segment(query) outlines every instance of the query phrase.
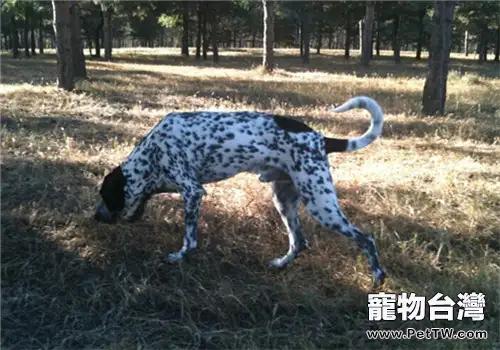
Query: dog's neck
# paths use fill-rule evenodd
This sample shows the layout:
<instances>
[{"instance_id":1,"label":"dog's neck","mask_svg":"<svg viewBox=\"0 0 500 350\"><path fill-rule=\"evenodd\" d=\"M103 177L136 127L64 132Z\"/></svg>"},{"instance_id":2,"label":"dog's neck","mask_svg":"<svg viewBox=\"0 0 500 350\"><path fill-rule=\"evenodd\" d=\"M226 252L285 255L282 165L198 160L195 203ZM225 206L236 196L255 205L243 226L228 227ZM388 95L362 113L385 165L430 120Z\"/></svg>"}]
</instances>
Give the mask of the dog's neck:
<instances>
[{"instance_id":1,"label":"dog's neck","mask_svg":"<svg viewBox=\"0 0 500 350\"><path fill-rule=\"evenodd\" d=\"M157 182L157 175L155 169L157 169L151 161L145 162L138 159L132 155L121 164L121 169L126 180L124 189L125 195L125 208L127 208L127 212L121 214L125 219L133 216L139 206L145 201L150 198L152 193L156 190Z\"/></svg>"},{"instance_id":2,"label":"dog's neck","mask_svg":"<svg viewBox=\"0 0 500 350\"><path fill-rule=\"evenodd\" d=\"M121 164L121 168L126 181L124 189L125 193L126 208L131 208L123 216L131 216L141 204L148 200L154 194L166 192L178 192L174 185L169 183L161 173L161 167L157 166L153 159L144 160L138 157L137 153L134 153Z\"/></svg>"}]
</instances>

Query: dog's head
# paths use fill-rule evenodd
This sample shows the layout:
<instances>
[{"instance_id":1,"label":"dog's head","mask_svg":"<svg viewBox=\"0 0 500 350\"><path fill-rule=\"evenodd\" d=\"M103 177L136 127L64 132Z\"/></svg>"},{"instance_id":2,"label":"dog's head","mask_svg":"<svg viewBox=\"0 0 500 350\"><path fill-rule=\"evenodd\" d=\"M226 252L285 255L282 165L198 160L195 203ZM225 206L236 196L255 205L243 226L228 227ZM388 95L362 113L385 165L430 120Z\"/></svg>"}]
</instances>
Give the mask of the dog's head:
<instances>
[{"instance_id":1,"label":"dog's head","mask_svg":"<svg viewBox=\"0 0 500 350\"><path fill-rule=\"evenodd\" d=\"M126 179L120 166L118 166L107 175L105 177L99 193L100 193L102 200L96 209L94 217L97 221L103 222L111 224L116 222L119 217L123 218L130 222L135 221L141 217L144 211L145 205L145 200L137 201L131 201L139 204L132 206L136 208L126 208Z\"/></svg>"}]
</instances>

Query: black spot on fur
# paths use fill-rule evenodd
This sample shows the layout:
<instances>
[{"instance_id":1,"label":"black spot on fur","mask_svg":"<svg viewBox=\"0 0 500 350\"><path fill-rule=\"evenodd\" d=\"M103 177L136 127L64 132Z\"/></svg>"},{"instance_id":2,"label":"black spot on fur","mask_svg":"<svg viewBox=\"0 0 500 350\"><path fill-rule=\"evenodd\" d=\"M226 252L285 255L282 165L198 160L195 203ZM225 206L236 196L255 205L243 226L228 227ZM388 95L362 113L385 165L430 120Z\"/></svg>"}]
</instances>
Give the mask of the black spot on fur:
<instances>
[{"instance_id":1,"label":"black spot on fur","mask_svg":"<svg viewBox=\"0 0 500 350\"><path fill-rule=\"evenodd\" d=\"M221 145L213 144L209 146L210 151L216 151L221 148L223 147Z\"/></svg>"},{"instance_id":2,"label":"black spot on fur","mask_svg":"<svg viewBox=\"0 0 500 350\"><path fill-rule=\"evenodd\" d=\"M347 139L343 139L329 138L325 137L324 139L325 143L325 150L328 155L328 153L337 152L342 152L346 151L348 145L348 141Z\"/></svg>"},{"instance_id":3,"label":"black spot on fur","mask_svg":"<svg viewBox=\"0 0 500 350\"><path fill-rule=\"evenodd\" d=\"M297 120L291 118L280 116L273 116L273 118L278 127L286 131L291 132L297 133L300 132L311 132L315 131L312 128L305 124Z\"/></svg>"}]
</instances>

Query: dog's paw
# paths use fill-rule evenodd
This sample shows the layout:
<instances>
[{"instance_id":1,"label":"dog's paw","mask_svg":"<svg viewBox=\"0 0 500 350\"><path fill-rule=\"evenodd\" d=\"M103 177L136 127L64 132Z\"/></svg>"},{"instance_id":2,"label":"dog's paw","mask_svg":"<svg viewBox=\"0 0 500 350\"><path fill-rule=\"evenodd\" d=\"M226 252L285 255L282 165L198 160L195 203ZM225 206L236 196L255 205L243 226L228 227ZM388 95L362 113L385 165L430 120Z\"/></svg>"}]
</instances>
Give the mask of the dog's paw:
<instances>
[{"instance_id":1,"label":"dog's paw","mask_svg":"<svg viewBox=\"0 0 500 350\"><path fill-rule=\"evenodd\" d=\"M379 270L373 273L373 279L372 288L375 289L380 288L384 283L385 282L386 274L383 270Z\"/></svg>"},{"instance_id":2,"label":"dog's paw","mask_svg":"<svg viewBox=\"0 0 500 350\"><path fill-rule=\"evenodd\" d=\"M177 262L182 261L184 256L184 252L180 251L178 252L168 254L167 259L168 262L173 263Z\"/></svg>"},{"instance_id":3,"label":"dog's paw","mask_svg":"<svg viewBox=\"0 0 500 350\"><path fill-rule=\"evenodd\" d=\"M285 268L290 262L293 258L291 259L286 256L281 258L276 258L270 261L269 264L272 267L280 269Z\"/></svg>"}]
</instances>

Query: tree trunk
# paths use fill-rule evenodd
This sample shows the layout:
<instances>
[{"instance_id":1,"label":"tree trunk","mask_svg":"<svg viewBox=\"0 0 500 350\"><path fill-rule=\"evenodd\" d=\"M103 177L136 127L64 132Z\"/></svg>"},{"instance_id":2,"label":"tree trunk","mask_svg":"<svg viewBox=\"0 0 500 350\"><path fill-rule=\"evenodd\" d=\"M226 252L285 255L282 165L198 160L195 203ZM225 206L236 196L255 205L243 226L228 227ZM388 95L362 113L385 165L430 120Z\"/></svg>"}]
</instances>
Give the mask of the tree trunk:
<instances>
[{"instance_id":1,"label":"tree trunk","mask_svg":"<svg viewBox=\"0 0 500 350\"><path fill-rule=\"evenodd\" d=\"M416 59L419 60L421 59L421 55L424 37L424 20L426 12L425 6L419 11L418 16L418 33L417 42L416 55Z\"/></svg>"},{"instance_id":2,"label":"tree trunk","mask_svg":"<svg viewBox=\"0 0 500 350\"><path fill-rule=\"evenodd\" d=\"M393 55L395 63L400 63L401 60L400 55L400 36L399 31L400 19L400 15L398 11L397 10L393 18Z\"/></svg>"},{"instance_id":3,"label":"tree trunk","mask_svg":"<svg viewBox=\"0 0 500 350\"><path fill-rule=\"evenodd\" d=\"M219 61L218 40L218 24L217 11L217 7L215 3L211 5L212 13L211 33L212 49L213 56L212 59L215 64Z\"/></svg>"},{"instance_id":4,"label":"tree trunk","mask_svg":"<svg viewBox=\"0 0 500 350\"><path fill-rule=\"evenodd\" d=\"M103 28L104 22L104 15L102 9L100 9L100 21L98 25L94 34L95 48L95 57L101 57L100 48L101 50L101 32Z\"/></svg>"},{"instance_id":5,"label":"tree trunk","mask_svg":"<svg viewBox=\"0 0 500 350\"><path fill-rule=\"evenodd\" d=\"M13 58L18 58L19 56L19 38L18 34L17 25L15 18L15 15L12 15L11 20L11 29L12 45L11 43Z\"/></svg>"},{"instance_id":6,"label":"tree trunk","mask_svg":"<svg viewBox=\"0 0 500 350\"><path fill-rule=\"evenodd\" d=\"M495 62L499 62L500 60L500 13L498 14L497 15L497 31L496 36L495 55L494 60Z\"/></svg>"},{"instance_id":7,"label":"tree trunk","mask_svg":"<svg viewBox=\"0 0 500 350\"><path fill-rule=\"evenodd\" d=\"M19 49L23 48L24 46L24 42L23 40L24 36L22 28L19 28ZM479 50L478 48L477 52L478 54ZM477 47L479 48L479 46Z\"/></svg>"},{"instance_id":8,"label":"tree trunk","mask_svg":"<svg viewBox=\"0 0 500 350\"><path fill-rule=\"evenodd\" d=\"M358 21L358 38L359 46L360 56L362 52L363 40L363 21L362 19Z\"/></svg>"},{"instance_id":9,"label":"tree trunk","mask_svg":"<svg viewBox=\"0 0 500 350\"><path fill-rule=\"evenodd\" d=\"M454 46L452 46L452 51L455 50L457 52L462 52L462 44L463 44L461 40L457 40L459 41L456 41L456 45Z\"/></svg>"},{"instance_id":10,"label":"tree trunk","mask_svg":"<svg viewBox=\"0 0 500 350\"><path fill-rule=\"evenodd\" d=\"M300 26L300 21L299 19L299 23L294 23L295 34L293 38L292 47L300 47L300 37L301 33Z\"/></svg>"},{"instance_id":11,"label":"tree trunk","mask_svg":"<svg viewBox=\"0 0 500 350\"><path fill-rule=\"evenodd\" d=\"M469 34L468 30L465 31L464 42L464 47L465 55L467 58L469 51Z\"/></svg>"},{"instance_id":12,"label":"tree trunk","mask_svg":"<svg viewBox=\"0 0 500 350\"><path fill-rule=\"evenodd\" d=\"M36 55L36 45L35 32L33 20L31 22L31 26L30 30L31 32L31 36L30 40L31 42L31 55L34 56Z\"/></svg>"},{"instance_id":13,"label":"tree trunk","mask_svg":"<svg viewBox=\"0 0 500 350\"><path fill-rule=\"evenodd\" d=\"M184 0L183 5L183 27L182 36L181 51L181 55L185 57L189 57L189 2Z\"/></svg>"},{"instance_id":14,"label":"tree trunk","mask_svg":"<svg viewBox=\"0 0 500 350\"><path fill-rule=\"evenodd\" d=\"M25 18L24 29L23 34L24 32L24 37L23 42L24 40L25 55L26 57L30 57L30 53L29 36L29 30L30 26L29 25L31 14L28 5L25 5Z\"/></svg>"},{"instance_id":15,"label":"tree trunk","mask_svg":"<svg viewBox=\"0 0 500 350\"><path fill-rule=\"evenodd\" d=\"M160 40L159 45L160 47L164 47L165 45L165 28L162 27L160 30ZM121 49L121 39L118 44Z\"/></svg>"},{"instance_id":16,"label":"tree trunk","mask_svg":"<svg viewBox=\"0 0 500 350\"><path fill-rule=\"evenodd\" d=\"M209 8L209 4L207 2L203 2L204 11L203 12L203 18L202 35L203 41L202 50L203 60L208 60L207 56L209 45L207 35L207 17Z\"/></svg>"},{"instance_id":17,"label":"tree trunk","mask_svg":"<svg viewBox=\"0 0 500 350\"><path fill-rule=\"evenodd\" d=\"M92 57L92 50L93 46L92 44L92 40L89 38L87 42L88 45L89 55L90 56Z\"/></svg>"},{"instance_id":18,"label":"tree trunk","mask_svg":"<svg viewBox=\"0 0 500 350\"><path fill-rule=\"evenodd\" d=\"M375 46L376 54L377 57L380 57L381 35L380 37L380 19L377 19L376 24L376 31L377 29L376 36L376 42Z\"/></svg>"},{"instance_id":19,"label":"tree trunk","mask_svg":"<svg viewBox=\"0 0 500 350\"><path fill-rule=\"evenodd\" d=\"M333 28L330 28L328 35L328 49L330 49L330 51L333 47L333 41L334 35Z\"/></svg>"},{"instance_id":20,"label":"tree trunk","mask_svg":"<svg viewBox=\"0 0 500 350\"><path fill-rule=\"evenodd\" d=\"M465 30L464 45L465 57L469 56L469 31L467 30Z\"/></svg>"},{"instance_id":21,"label":"tree trunk","mask_svg":"<svg viewBox=\"0 0 500 350\"><path fill-rule=\"evenodd\" d=\"M302 14L300 18L299 29L299 43L300 53L300 57L303 57L304 55L304 41L303 34L304 22L302 16Z\"/></svg>"},{"instance_id":22,"label":"tree trunk","mask_svg":"<svg viewBox=\"0 0 500 350\"><path fill-rule=\"evenodd\" d=\"M254 48L256 47L256 40L257 32L255 31L252 32L251 47Z\"/></svg>"},{"instance_id":23,"label":"tree trunk","mask_svg":"<svg viewBox=\"0 0 500 350\"><path fill-rule=\"evenodd\" d=\"M481 30L479 37L479 48L478 46L479 54L479 62L482 63L487 61L487 33L488 29L485 25Z\"/></svg>"},{"instance_id":24,"label":"tree trunk","mask_svg":"<svg viewBox=\"0 0 500 350\"><path fill-rule=\"evenodd\" d=\"M39 43L39 54L42 55L44 54L44 40L43 33L44 35L43 28L43 21L42 16L40 16L39 23L39 39L38 37Z\"/></svg>"},{"instance_id":25,"label":"tree trunk","mask_svg":"<svg viewBox=\"0 0 500 350\"><path fill-rule=\"evenodd\" d=\"M11 44L12 40L10 35L5 31L1 32L3 33L5 45L4 49L8 51L9 50L11 49Z\"/></svg>"},{"instance_id":26,"label":"tree trunk","mask_svg":"<svg viewBox=\"0 0 500 350\"><path fill-rule=\"evenodd\" d=\"M58 79L58 87L69 91L73 90L74 86L73 54L72 49L72 18L70 13L68 1L52 0L53 12L53 23L56 40L57 65Z\"/></svg>"},{"instance_id":27,"label":"tree trunk","mask_svg":"<svg viewBox=\"0 0 500 350\"><path fill-rule=\"evenodd\" d=\"M74 73L74 77L79 78L87 78L87 75L85 62L85 58L83 50L83 44L81 36L81 28L80 13L80 9L78 1L74 0L69 0L69 10L71 17L71 44L73 59Z\"/></svg>"},{"instance_id":28,"label":"tree trunk","mask_svg":"<svg viewBox=\"0 0 500 350\"><path fill-rule=\"evenodd\" d=\"M317 41L316 52L319 56L321 52L322 43L323 39L323 35L322 34L321 29L319 29L317 35Z\"/></svg>"},{"instance_id":29,"label":"tree trunk","mask_svg":"<svg viewBox=\"0 0 500 350\"><path fill-rule=\"evenodd\" d=\"M273 70L274 64L273 59L274 49L274 17L273 2L268 0L262 0L263 8L263 24L264 28L263 47L263 62L262 64L265 71L270 72Z\"/></svg>"},{"instance_id":30,"label":"tree trunk","mask_svg":"<svg viewBox=\"0 0 500 350\"><path fill-rule=\"evenodd\" d=\"M351 35L351 15L349 10L347 9L346 13L345 32L345 40L344 53L344 57L345 59L349 59L350 55Z\"/></svg>"},{"instance_id":31,"label":"tree trunk","mask_svg":"<svg viewBox=\"0 0 500 350\"><path fill-rule=\"evenodd\" d=\"M104 55L106 60L112 60L112 9L110 5L105 3L101 2L101 9L103 13L103 30L104 38L103 42L104 48Z\"/></svg>"},{"instance_id":32,"label":"tree trunk","mask_svg":"<svg viewBox=\"0 0 500 350\"><path fill-rule=\"evenodd\" d=\"M373 42L373 26L375 14L375 5L373 1L368 1L366 5L366 12L364 21L365 23L365 27L363 33L362 56L362 62L363 66L368 67L370 64L373 48L372 44Z\"/></svg>"},{"instance_id":33,"label":"tree trunk","mask_svg":"<svg viewBox=\"0 0 500 350\"><path fill-rule=\"evenodd\" d=\"M423 113L429 115L443 115L446 101L446 89L451 46L453 13L456 1L436 1L433 21L434 27L432 33L429 54L429 71L425 82L423 94Z\"/></svg>"},{"instance_id":34,"label":"tree trunk","mask_svg":"<svg viewBox=\"0 0 500 350\"><path fill-rule=\"evenodd\" d=\"M94 36L95 48L95 57L101 57L100 50L101 49L100 42L100 30L96 32Z\"/></svg>"},{"instance_id":35,"label":"tree trunk","mask_svg":"<svg viewBox=\"0 0 500 350\"><path fill-rule=\"evenodd\" d=\"M310 52L310 35L311 19L311 15L309 10L307 6L304 10L303 17L303 28L302 32L303 40L303 47L304 45L302 60L303 64L309 64Z\"/></svg>"},{"instance_id":36,"label":"tree trunk","mask_svg":"<svg viewBox=\"0 0 500 350\"><path fill-rule=\"evenodd\" d=\"M200 60L201 56L201 42L203 27L202 29L203 24L202 11L202 2L198 0L197 7L197 24L196 45L196 60Z\"/></svg>"}]
</instances>

